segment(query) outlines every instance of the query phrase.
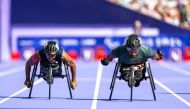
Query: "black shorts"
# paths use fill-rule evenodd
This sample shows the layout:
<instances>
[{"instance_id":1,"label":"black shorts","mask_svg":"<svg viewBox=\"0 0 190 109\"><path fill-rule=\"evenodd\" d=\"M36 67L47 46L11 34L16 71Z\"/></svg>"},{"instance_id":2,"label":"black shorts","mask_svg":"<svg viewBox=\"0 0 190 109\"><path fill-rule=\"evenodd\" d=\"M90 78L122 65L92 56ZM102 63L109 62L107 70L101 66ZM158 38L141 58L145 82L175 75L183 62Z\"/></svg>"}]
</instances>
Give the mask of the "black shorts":
<instances>
[{"instance_id":1,"label":"black shorts","mask_svg":"<svg viewBox=\"0 0 190 109\"><path fill-rule=\"evenodd\" d=\"M130 69L128 69L132 66L137 66L133 64L134 65L122 64L121 63L120 72L122 76L123 74L123 77L128 78L129 78L130 74L129 76L130 72ZM139 69L140 70L135 71L135 78L140 81L144 79L145 77L146 67L145 66ZM138 63L137 65L139 65Z\"/></svg>"},{"instance_id":2,"label":"black shorts","mask_svg":"<svg viewBox=\"0 0 190 109\"><path fill-rule=\"evenodd\" d=\"M40 68L40 74L47 75L49 71L49 68L45 67L41 65ZM62 68L60 67L57 68L52 70L52 74L55 75L61 75L62 73Z\"/></svg>"},{"instance_id":3,"label":"black shorts","mask_svg":"<svg viewBox=\"0 0 190 109\"><path fill-rule=\"evenodd\" d=\"M133 66L143 65L143 69L142 67L143 72L146 72L146 69L144 63L134 64L129 64L121 63L120 72L122 73L124 69L125 71L125 69L130 67Z\"/></svg>"}]
</instances>

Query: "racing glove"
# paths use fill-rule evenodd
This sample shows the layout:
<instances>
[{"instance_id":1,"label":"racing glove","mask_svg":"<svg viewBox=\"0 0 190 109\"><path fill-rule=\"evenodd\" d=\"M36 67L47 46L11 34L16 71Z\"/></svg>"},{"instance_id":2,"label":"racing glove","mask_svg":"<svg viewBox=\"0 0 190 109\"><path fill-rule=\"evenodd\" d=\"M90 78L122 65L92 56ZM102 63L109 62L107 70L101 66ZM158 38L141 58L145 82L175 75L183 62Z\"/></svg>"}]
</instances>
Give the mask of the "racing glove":
<instances>
[{"instance_id":1,"label":"racing glove","mask_svg":"<svg viewBox=\"0 0 190 109\"><path fill-rule=\"evenodd\" d=\"M28 87L26 88L30 88L31 87L31 83L30 80L25 80L24 84Z\"/></svg>"},{"instance_id":2,"label":"racing glove","mask_svg":"<svg viewBox=\"0 0 190 109\"><path fill-rule=\"evenodd\" d=\"M71 81L71 87L74 91L76 87L77 86L77 82L75 81Z\"/></svg>"},{"instance_id":3,"label":"racing glove","mask_svg":"<svg viewBox=\"0 0 190 109\"><path fill-rule=\"evenodd\" d=\"M162 54L161 50L158 49L157 52L158 56L159 54L160 59L163 59L163 52Z\"/></svg>"},{"instance_id":4,"label":"racing glove","mask_svg":"<svg viewBox=\"0 0 190 109\"><path fill-rule=\"evenodd\" d=\"M102 65L107 66L109 64L109 60L108 60L105 58L104 57L101 61Z\"/></svg>"}]
</instances>

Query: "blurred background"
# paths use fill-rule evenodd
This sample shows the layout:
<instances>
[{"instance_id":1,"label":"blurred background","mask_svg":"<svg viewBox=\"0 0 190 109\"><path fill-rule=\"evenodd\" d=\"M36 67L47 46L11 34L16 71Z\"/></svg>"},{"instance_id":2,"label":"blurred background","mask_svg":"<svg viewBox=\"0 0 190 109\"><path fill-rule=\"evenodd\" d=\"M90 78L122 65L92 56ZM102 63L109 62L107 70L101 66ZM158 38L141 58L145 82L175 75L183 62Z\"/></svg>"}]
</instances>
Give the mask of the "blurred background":
<instances>
[{"instance_id":1,"label":"blurred background","mask_svg":"<svg viewBox=\"0 0 190 109\"><path fill-rule=\"evenodd\" d=\"M126 37L130 34L134 33L139 35L143 43L155 49L161 49L165 56L163 61L171 61L175 62L190 61L190 0L0 0L0 5L1 9L0 16L1 21L0 24L0 62L14 60L12 61L26 60L37 50L44 45L47 40L56 40L74 60L95 61L104 57L114 48L124 43Z\"/></svg>"}]
</instances>

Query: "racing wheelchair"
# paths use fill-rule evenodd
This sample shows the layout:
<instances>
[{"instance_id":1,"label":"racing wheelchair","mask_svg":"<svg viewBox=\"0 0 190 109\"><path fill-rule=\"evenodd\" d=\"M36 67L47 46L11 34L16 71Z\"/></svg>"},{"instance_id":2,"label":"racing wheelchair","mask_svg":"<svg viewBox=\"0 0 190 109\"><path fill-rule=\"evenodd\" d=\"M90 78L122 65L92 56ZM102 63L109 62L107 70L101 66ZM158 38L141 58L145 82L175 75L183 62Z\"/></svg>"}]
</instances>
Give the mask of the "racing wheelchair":
<instances>
[{"instance_id":1,"label":"racing wheelchair","mask_svg":"<svg viewBox=\"0 0 190 109\"><path fill-rule=\"evenodd\" d=\"M111 100L114 88L114 87L116 80L117 79L127 81L130 88L130 101L134 100L133 99L133 88L135 85L136 79L142 78L144 79L149 79L150 81L152 91L154 99L155 101L156 99L156 98L154 90L156 90L155 85L153 78L152 71L151 73L151 68L149 62L147 61L143 63L144 67L144 69L139 69L139 68L135 66L131 66L126 68L125 71L127 71L127 73L123 75L124 74L118 75L118 72L119 68L121 73L121 67L122 63L118 61L115 66L114 72L112 78L111 84L110 87L111 92L110 93L109 100ZM145 77L142 77L143 75L139 75L140 73L142 74L142 71L145 70L144 75L144 76ZM149 73L148 74L146 77L145 74L145 73ZM140 84L139 82L138 86ZM142 76L140 77L138 76Z\"/></svg>"},{"instance_id":2,"label":"racing wheelchair","mask_svg":"<svg viewBox=\"0 0 190 109\"><path fill-rule=\"evenodd\" d=\"M49 86L49 101L51 97L51 87L53 83L54 78L62 78L62 80L65 76L67 78L68 88L69 88L70 98L72 99L71 85L70 81L70 77L68 67L66 64L67 63L62 63L64 64L65 74L63 74L61 66L57 66L59 65L55 62L51 62L48 64L47 65L49 69L48 70L45 75L43 72L42 74L41 68L40 68L40 72L38 75L37 72L36 74L39 61L38 63L34 65L31 78L31 85L29 94L29 98L31 98L32 91L35 78L35 77L42 78L46 81ZM59 67L59 74L53 74L53 70L58 69ZM40 63L40 67L43 66Z\"/></svg>"}]
</instances>

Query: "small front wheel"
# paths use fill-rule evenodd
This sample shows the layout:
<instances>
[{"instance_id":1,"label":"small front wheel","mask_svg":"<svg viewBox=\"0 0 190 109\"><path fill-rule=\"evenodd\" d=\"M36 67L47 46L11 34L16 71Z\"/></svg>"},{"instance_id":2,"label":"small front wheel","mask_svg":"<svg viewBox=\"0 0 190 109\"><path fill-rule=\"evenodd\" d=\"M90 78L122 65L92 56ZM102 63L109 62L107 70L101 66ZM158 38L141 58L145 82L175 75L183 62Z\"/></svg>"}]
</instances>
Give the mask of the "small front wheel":
<instances>
[{"instance_id":1,"label":"small front wheel","mask_svg":"<svg viewBox=\"0 0 190 109\"><path fill-rule=\"evenodd\" d=\"M52 71L52 67L51 66L49 67L48 78L47 82L49 85L49 101L51 97L51 86L53 83L53 78Z\"/></svg>"},{"instance_id":2,"label":"small front wheel","mask_svg":"<svg viewBox=\"0 0 190 109\"><path fill-rule=\"evenodd\" d=\"M51 84L49 84L49 101L51 97Z\"/></svg>"}]
</instances>

